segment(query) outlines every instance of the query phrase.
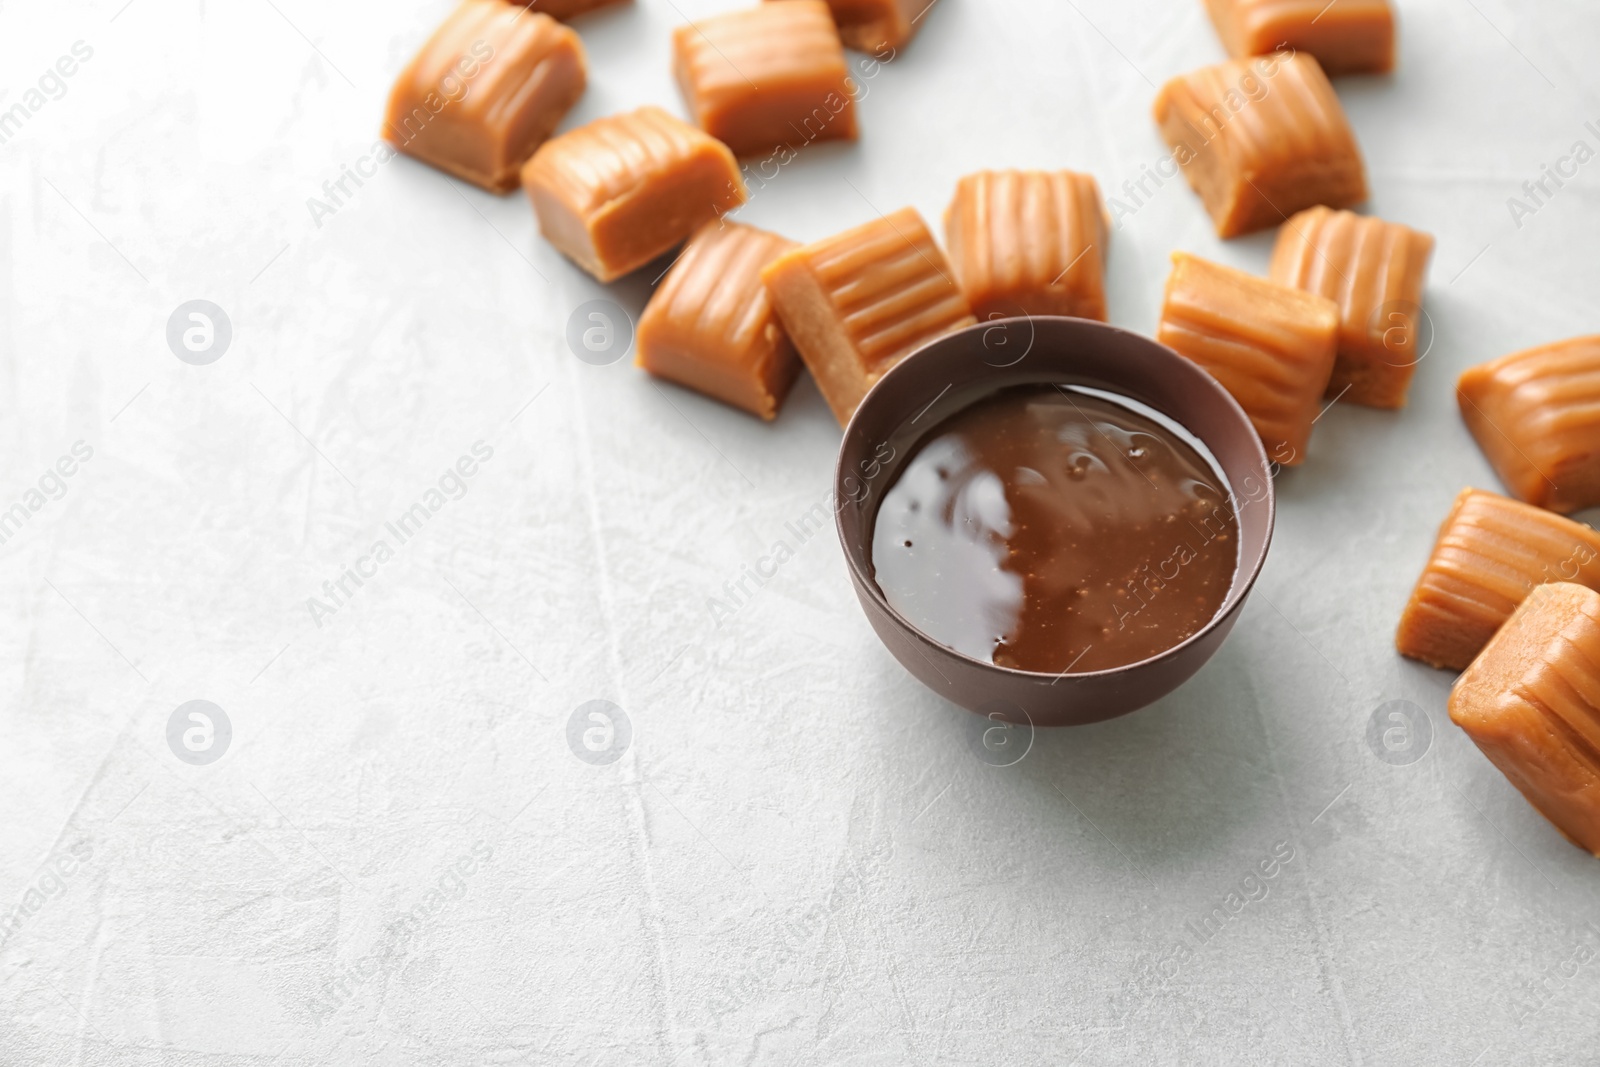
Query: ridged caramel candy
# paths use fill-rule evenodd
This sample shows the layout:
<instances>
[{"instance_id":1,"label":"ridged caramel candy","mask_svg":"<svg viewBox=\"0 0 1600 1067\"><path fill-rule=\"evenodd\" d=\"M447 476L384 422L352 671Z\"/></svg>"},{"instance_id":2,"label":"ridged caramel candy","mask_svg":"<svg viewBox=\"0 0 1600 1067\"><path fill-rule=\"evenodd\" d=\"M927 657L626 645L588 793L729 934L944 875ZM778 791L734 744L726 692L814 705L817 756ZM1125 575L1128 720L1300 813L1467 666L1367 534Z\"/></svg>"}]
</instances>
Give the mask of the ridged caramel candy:
<instances>
[{"instance_id":1,"label":"ridged caramel candy","mask_svg":"<svg viewBox=\"0 0 1600 1067\"><path fill-rule=\"evenodd\" d=\"M796 149L814 141L857 138L855 102L844 52L835 23L824 0L793 0L780 4L768 4L711 17L674 30L674 71L681 90L698 125L739 155L771 152L786 145Z\"/></svg>"},{"instance_id":2,"label":"ridged caramel candy","mask_svg":"<svg viewBox=\"0 0 1600 1067\"><path fill-rule=\"evenodd\" d=\"M733 155L722 143L654 106L600 119L548 141L528 162L521 175L545 238L601 282L612 281L671 250L702 224L743 203L748 195Z\"/></svg>"},{"instance_id":3,"label":"ridged caramel candy","mask_svg":"<svg viewBox=\"0 0 1600 1067\"><path fill-rule=\"evenodd\" d=\"M388 102L383 134L402 152L491 191L504 192L517 187L521 166L553 131L586 87L585 55L577 34L549 17L500 0L464 0L441 25L396 81Z\"/></svg>"},{"instance_id":4,"label":"ridged caramel candy","mask_svg":"<svg viewBox=\"0 0 1600 1067\"><path fill-rule=\"evenodd\" d=\"M1458 402L1467 425L1504 484L1519 499L1559 512L1565 513L1600 504L1600 336L1586 336L1530 349L1466 370L1457 383Z\"/></svg>"},{"instance_id":5,"label":"ridged caramel candy","mask_svg":"<svg viewBox=\"0 0 1600 1067\"><path fill-rule=\"evenodd\" d=\"M922 18L937 0L827 0L844 43L852 48L878 55L904 46L916 32Z\"/></svg>"},{"instance_id":6,"label":"ridged caramel candy","mask_svg":"<svg viewBox=\"0 0 1600 1067\"><path fill-rule=\"evenodd\" d=\"M917 211L907 208L829 238L787 252L762 270L762 279L789 334L839 423L845 425L870 387L907 354L926 343L975 321L949 264Z\"/></svg>"},{"instance_id":7,"label":"ridged caramel candy","mask_svg":"<svg viewBox=\"0 0 1600 1067\"><path fill-rule=\"evenodd\" d=\"M1279 54L1210 66L1170 80L1158 93L1153 114L1189 184L1200 196L1221 238L1232 237L1279 224L1298 211L1319 204L1346 208L1367 199L1367 187L1361 154L1341 105L1321 67L1308 55Z\"/></svg>"},{"instance_id":8,"label":"ridged caramel candy","mask_svg":"<svg viewBox=\"0 0 1600 1067\"><path fill-rule=\"evenodd\" d=\"M1268 274L1272 280L1331 298L1339 305L1341 320L1338 357L1327 391L1347 402L1383 408L1402 408L1418 361L1423 333L1422 298L1434 238L1403 225L1319 206L1293 216L1280 231Z\"/></svg>"},{"instance_id":9,"label":"ridged caramel candy","mask_svg":"<svg viewBox=\"0 0 1600 1067\"><path fill-rule=\"evenodd\" d=\"M1109 238L1106 211L1094 178L1070 171L984 171L963 177L945 214L946 244L960 285L979 321L1016 315L1064 315L1105 321L1104 260Z\"/></svg>"},{"instance_id":10,"label":"ridged caramel candy","mask_svg":"<svg viewBox=\"0 0 1600 1067\"><path fill-rule=\"evenodd\" d=\"M1395 54L1395 16L1389 0L1206 0L1206 5L1226 48L1235 59L1264 55L1284 49L1313 55L1329 75L1388 72L1393 69Z\"/></svg>"},{"instance_id":11,"label":"ridged caramel candy","mask_svg":"<svg viewBox=\"0 0 1600 1067\"><path fill-rule=\"evenodd\" d=\"M1396 637L1397 651L1436 667L1460 671L1467 667L1533 589L1551 582L1574 582L1600 590L1600 533L1551 512L1483 491L1468 488L1458 495L1401 618Z\"/></svg>"},{"instance_id":12,"label":"ridged caramel candy","mask_svg":"<svg viewBox=\"0 0 1600 1067\"><path fill-rule=\"evenodd\" d=\"M623 2L625 0L514 0L534 11L546 14L559 20L566 20L589 11Z\"/></svg>"},{"instance_id":13,"label":"ridged caramel candy","mask_svg":"<svg viewBox=\"0 0 1600 1067\"><path fill-rule=\"evenodd\" d=\"M797 244L778 235L735 223L713 220L696 232L653 296L639 320L637 364L648 371L771 421L797 377L801 364L776 315L759 275L762 267Z\"/></svg>"},{"instance_id":14,"label":"ridged caramel candy","mask_svg":"<svg viewBox=\"0 0 1600 1067\"><path fill-rule=\"evenodd\" d=\"M1173 253L1174 268L1168 281L1156 339L1204 368L1230 392L1250 418L1273 462L1290 467L1302 463L1335 358L1339 322L1337 305L1324 297L1294 289L1183 253Z\"/></svg>"},{"instance_id":15,"label":"ridged caramel candy","mask_svg":"<svg viewBox=\"0 0 1600 1067\"><path fill-rule=\"evenodd\" d=\"M1583 586L1563 583L1542 586L1533 591L1460 679L1448 700L1451 718L1534 807L1574 844L1600 857L1600 594Z\"/></svg>"}]
</instances>

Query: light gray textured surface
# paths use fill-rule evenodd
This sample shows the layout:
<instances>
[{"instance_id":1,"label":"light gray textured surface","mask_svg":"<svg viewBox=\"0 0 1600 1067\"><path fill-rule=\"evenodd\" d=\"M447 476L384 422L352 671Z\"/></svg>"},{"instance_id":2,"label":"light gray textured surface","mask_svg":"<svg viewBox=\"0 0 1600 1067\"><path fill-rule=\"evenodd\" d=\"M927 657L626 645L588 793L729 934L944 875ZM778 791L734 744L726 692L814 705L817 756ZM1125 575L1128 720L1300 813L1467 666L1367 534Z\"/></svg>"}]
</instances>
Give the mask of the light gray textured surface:
<instances>
[{"instance_id":1,"label":"light gray textured surface","mask_svg":"<svg viewBox=\"0 0 1600 1067\"><path fill-rule=\"evenodd\" d=\"M1453 376L1471 362L1600 327L1596 162L1518 228L1505 202L1582 140L1600 149L1600 16L1585 2L1404 1L1400 74L1339 84L1372 170L1372 210L1439 236L1428 300L1438 336L1402 415L1337 405L1319 424L1308 465L1281 479L1278 539L1257 593L1223 653L1172 698L1119 722L1039 736L1020 764L993 768L972 755L967 716L917 686L879 647L856 608L832 535L812 540L720 628L707 606L827 491L838 429L806 382L773 427L565 349L568 313L604 292L541 243L521 197L493 198L400 158L317 226L306 201L371 150L390 80L451 4L100 1L0 9L7 109L80 40L94 53L1 149L0 508L19 500L79 440L94 453L1 549L0 899L16 926L0 947L0 1064L1031 1064L1035 1063L1572 1064L1593 1058L1600 987L1599 867L1546 826L1443 715L1449 677L1396 658L1390 633L1440 518L1461 486L1497 484L1453 411ZM941 0L911 48L868 82L860 146L808 148L739 217L808 240L909 202L937 220L959 174L990 165L1069 166L1094 172L1111 196L1164 153L1147 114L1156 83L1222 55L1197 0ZM1271 235L1220 245L1190 191L1172 181L1115 232L1109 283L1115 323L1152 330L1171 248L1264 270ZM646 0L581 22L593 83L567 126L650 100L682 111L669 75L668 30L720 0ZM173 308L196 297L215 301L233 322L232 347L209 367L179 363L163 339ZM568 750L568 715L593 698L625 708L634 738L620 762L592 767ZM1365 740L1373 709L1400 698L1427 709L1432 749L1408 767L1380 762ZM192 698L225 708L235 734L222 759L191 767L167 748L168 716ZM494 456L403 546L384 530L480 440ZM384 537L395 551L348 604L315 625L305 602ZM1193 926L1242 886L1259 897L1207 939ZM1294 856L1268 881L1246 880L1275 850ZM648 278L610 294L637 313Z\"/></svg>"}]
</instances>

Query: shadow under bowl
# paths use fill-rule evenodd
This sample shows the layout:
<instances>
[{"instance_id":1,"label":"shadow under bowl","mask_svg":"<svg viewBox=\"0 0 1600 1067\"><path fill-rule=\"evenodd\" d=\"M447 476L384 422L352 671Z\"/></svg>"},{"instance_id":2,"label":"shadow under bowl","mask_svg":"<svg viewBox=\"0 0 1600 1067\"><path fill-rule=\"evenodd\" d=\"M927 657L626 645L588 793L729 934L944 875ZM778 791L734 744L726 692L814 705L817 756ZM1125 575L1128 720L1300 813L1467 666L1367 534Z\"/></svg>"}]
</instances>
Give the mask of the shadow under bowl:
<instances>
[{"instance_id":1,"label":"shadow under bowl","mask_svg":"<svg viewBox=\"0 0 1600 1067\"><path fill-rule=\"evenodd\" d=\"M1126 714L1161 699L1191 677L1216 652L1233 627L1267 556L1274 523L1275 497L1268 459L1253 426L1236 401L1203 369L1152 339L1099 322L1065 317L1028 317L981 323L936 340L904 359L872 387L846 428L835 474L835 523L856 593L873 629L896 660L929 688L960 706L999 721L1048 726L1087 724ZM1207 448L1226 480L1240 532L1240 560L1230 589L1216 615L1199 631L1171 649L1138 662L1107 670L1057 674L1013 669L974 659L928 637L891 607L875 581L872 560L873 529L879 504L922 439L948 417L1003 387L1029 384L1081 385L1118 394L1147 405L1181 425Z\"/></svg>"}]
</instances>

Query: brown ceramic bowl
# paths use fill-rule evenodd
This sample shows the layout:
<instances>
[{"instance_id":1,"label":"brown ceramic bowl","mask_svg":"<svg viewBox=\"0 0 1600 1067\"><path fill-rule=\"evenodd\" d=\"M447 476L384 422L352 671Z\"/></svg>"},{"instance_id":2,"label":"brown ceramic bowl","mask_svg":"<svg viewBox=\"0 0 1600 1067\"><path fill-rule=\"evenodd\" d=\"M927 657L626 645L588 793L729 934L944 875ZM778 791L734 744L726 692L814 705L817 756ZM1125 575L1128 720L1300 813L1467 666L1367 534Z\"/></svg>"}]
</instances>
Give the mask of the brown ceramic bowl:
<instances>
[{"instance_id":1,"label":"brown ceramic bowl","mask_svg":"<svg viewBox=\"0 0 1600 1067\"><path fill-rule=\"evenodd\" d=\"M994 719L1043 726L1086 724L1122 715L1154 702L1186 681L1215 653L1233 627L1266 557L1274 523L1274 494L1267 456L1248 418L1233 398L1204 370L1152 339L1095 321L1058 317L1032 317L982 323L934 341L899 363L869 391L846 429L835 476L836 524L855 590L872 627L895 658L924 684L956 704ZM1048 674L1001 667L966 656L924 635L890 606L874 580L870 549L878 504L923 436L952 414L1001 387L1032 383L1091 386L1130 397L1175 420L1203 443L1220 466L1233 493L1241 540L1240 567L1219 613L1197 633L1167 652L1123 667L1083 673Z\"/></svg>"}]
</instances>

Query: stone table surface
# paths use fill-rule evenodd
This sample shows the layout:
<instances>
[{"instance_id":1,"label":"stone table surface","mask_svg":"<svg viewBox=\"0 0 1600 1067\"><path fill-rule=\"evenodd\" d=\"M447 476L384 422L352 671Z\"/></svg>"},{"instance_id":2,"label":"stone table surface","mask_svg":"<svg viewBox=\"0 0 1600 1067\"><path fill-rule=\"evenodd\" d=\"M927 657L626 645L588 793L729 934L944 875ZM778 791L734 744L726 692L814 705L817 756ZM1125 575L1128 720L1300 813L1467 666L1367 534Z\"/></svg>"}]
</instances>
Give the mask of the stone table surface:
<instances>
[{"instance_id":1,"label":"stone table surface","mask_svg":"<svg viewBox=\"0 0 1600 1067\"><path fill-rule=\"evenodd\" d=\"M1600 1028L1600 867L1547 826L1445 716L1450 677L1395 656L1395 619L1451 498L1465 485L1498 486L1454 410L1453 377L1470 363L1599 328L1600 15L1584 0L1403 0L1400 72L1337 84L1371 166L1371 211L1438 235L1428 297L1433 343L1401 414L1336 404L1318 424L1308 464L1281 477L1278 537L1257 591L1221 654L1159 705L1098 726L1038 734L1014 765L983 758L969 716L918 685L879 646L855 602L832 533L800 540L789 526L826 498L839 430L808 380L770 426L616 363L582 363L565 341L574 310L603 298L638 316L655 272L602 288L543 244L521 196L492 197L375 145L387 87L451 2L94 0L0 6L0 414L0 511L23 506L0 546L0 1065L420 1064L1570 1064L1590 1060ZM1198 0L940 0L908 49L875 67L859 54L861 143L813 145L756 177L739 219L810 240L908 204L937 221L959 175L982 167L1071 167L1096 174L1117 215L1108 278L1112 321L1151 332L1173 248L1263 272L1272 234L1222 244L1181 180L1157 180L1166 152L1148 115L1157 84L1224 55ZM734 5L726 0L639 0L580 20L592 85L563 128L650 101L684 113L669 71L671 27ZM168 320L195 299L221 309L207 362L175 358Z\"/></svg>"}]
</instances>

